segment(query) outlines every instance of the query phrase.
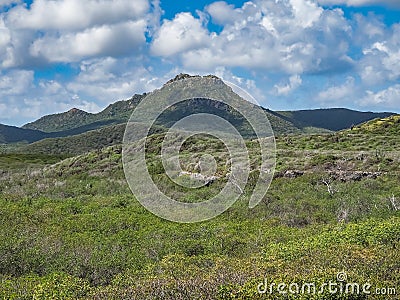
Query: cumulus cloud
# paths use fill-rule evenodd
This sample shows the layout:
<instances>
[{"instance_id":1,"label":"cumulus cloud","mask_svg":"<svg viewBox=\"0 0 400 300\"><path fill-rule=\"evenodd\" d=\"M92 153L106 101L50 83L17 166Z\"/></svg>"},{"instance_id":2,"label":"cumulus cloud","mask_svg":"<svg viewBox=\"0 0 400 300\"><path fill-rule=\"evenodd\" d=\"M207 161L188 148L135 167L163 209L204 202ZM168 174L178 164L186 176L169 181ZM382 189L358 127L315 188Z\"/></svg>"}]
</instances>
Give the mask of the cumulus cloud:
<instances>
[{"instance_id":1,"label":"cumulus cloud","mask_svg":"<svg viewBox=\"0 0 400 300\"><path fill-rule=\"evenodd\" d=\"M323 5L343 5L360 7L363 6L377 5L381 5L400 8L400 2L397 0L318 0L319 3Z\"/></svg>"},{"instance_id":2,"label":"cumulus cloud","mask_svg":"<svg viewBox=\"0 0 400 300\"><path fill-rule=\"evenodd\" d=\"M75 62L89 57L108 56L116 56L136 54L146 42L145 34L148 29L149 23L155 23L155 17L149 17L150 5L148 0L129 1L125 0L90 0L86 1L70 0L51 1L47 0L35 0L29 7L24 4L19 4L0 14L0 67L7 68L17 67L28 68L55 62Z\"/></svg>"},{"instance_id":3,"label":"cumulus cloud","mask_svg":"<svg viewBox=\"0 0 400 300\"><path fill-rule=\"evenodd\" d=\"M9 44L11 40L10 31L6 26L4 22L3 18L0 17L0 57L4 57L2 56L5 55L6 51L6 48Z\"/></svg>"},{"instance_id":4,"label":"cumulus cloud","mask_svg":"<svg viewBox=\"0 0 400 300\"><path fill-rule=\"evenodd\" d=\"M87 0L83 1L77 0L63 0L59 1L41 0L35 0L29 8L20 5L12 9L8 14L8 20L13 27L31 29L77 30L100 25L118 23L123 21L139 19L145 15L149 8L149 4L147 0L137 0L133 1L127 0L102 0L98 1L92 0Z\"/></svg>"},{"instance_id":5,"label":"cumulus cloud","mask_svg":"<svg viewBox=\"0 0 400 300\"><path fill-rule=\"evenodd\" d=\"M325 90L321 91L317 96L317 101L321 103L338 103L342 102L347 101L355 94L355 81L353 77L347 77L346 82L340 85L331 86Z\"/></svg>"},{"instance_id":6,"label":"cumulus cloud","mask_svg":"<svg viewBox=\"0 0 400 300\"><path fill-rule=\"evenodd\" d=\"M209 38L207 30L202 25L201 21L195 18L189 13L180 13L171 21L166 19L156 35L151 48L153 54L167 57L181 52L200 47L207 44Z\"/></svg>"},{"instance_id":7,"label":"cumulus cloud","mask_svg":"<svg viewBox=\"0 0 400 300\"><path fill-rule=\"evenodd\" d=\"M22 1L18 0L0 0L0 8L4 6L8 6L15 3L19 3Z\"/></svg>"},{"instance_id":8,"label":"cumulus cloud","mask_svg":"<svg viewBox=\"0 0 400 300\"><path fill-rule=\"evenodd\" d=\"M360 75L363 81L367 84L377 84L382 83L385 81L397 81L400 77L400 24L393 25L390 33L388 33L382 38L363 49L363 56L359 63Z\"/></svg>"},{"instance_id":9,"label":"cumulus cloud","mask_svg":"<svg viewBox=\"0 0 400 300\"><path fill-rule=\"evenodd\" d=\"M357 43L358 45L362 45L378 39L382 39L386 34L386 29L387 29L385 25L382 21L382 19L374 14L371 13L366 16L357 13L354 17L356 24L355 32L353 42Z\"/></svg>"},{"instance_id":10,"label":"cumulus cloud","mask_svg":"<svg viewBox=\"0 0 400 300\"><path fill-rule=\"evenodd\" d=\"M67 89L76 94L85 95L89 98L94 98L104 104L108 104L120 99L126 99L132 96L133 93L148 92L153 90L161 85L158 78L152 75L149 70L141 66L136 61L128 60L123 61L109 57L107 58L93 59L81 62L81 72L74 80L67 84Z\"/></svg>"},{"instance_id":11,"label":"cumulus cloud","mask_svg":"<svg viewBox=\"0 0 400 300\"><path fill-rule=\"evenodd\" d=\"M301 86L302 82L302 80L300 76L298 75L292 75L291 77L290 75L289 81L287 84L279 85L278 84L274 86L278 95L287 95L293 91L294 90Z\"/></svg>"},{"instance_id":12,"label":"cumulus cloud","mask_svg":"<svg viewBox=\"0 0 400 300\"><path fill-rule=\"evenodd\" d=\"M286 101L287 107L294 104L293 99L303 108L312 105L338 106L385 107L399 109L398 97L400 73L400 24L386 25L384 17L373 14L346 16L342 10L329 6L339 4L356 6L371 5L400 5L400 1L356 0L252 0L237 8L228 1L215 1L194 14L187 12L178 13L174 18L161 22L163 1L157 0L86 0L34 0L29 7L18 0L0 0L0 123L7 118L35 118L47 113L52 113L76 107L94 112L119 99L125 99L137 92L151 91L180 72L206 74L213 73L246 89L265 105L266 95L275 96L274 104ZM42 79L33 70L58 65L75 70L71 74L50 80ZM327 85L323 91L313 92L327 81L334 84ZM213 25L218 25L218 31L212 33Z\"/></svg>"},{"instance_id":13,"label":"cumulus cloud","mask_svg":"<svg viewBox=\"0 0 400 300\"><path fill-rule=\"evenodd\" d=\"M123 99L143 89L145 85L151 86L152 78L144 76L142 81L140 75L144 74L142 63L124 63L132 57L141 60L146 40L145 34L149 27L156 28L161 9L155 0L151 8L149 0L128 1L124 0L90 0L86 1L68 0L53 1L47 0L35 0L29 7L19 1L1 1L0 5L18 4L0 12L0 108L2 112L0 122L7 123L7 120L14 120L14 124L25 122L46 114L58 112L76 107L93 112L118 99ZM34 71L26 71L22 69L34 70L38 67L45 68L50 64L67 63L66 67L69 68L71 62L81 64L80 74L58 80L46 80L35 77Z\"/></svg>"},{"instance_id":14,"label":"cumulus cloud","mask_svg":"<svg viewBox=\"0 0 400 300\"><path fill-rule=\"evenodd\" d=\"M77 33L69 33L58 37L46 36L35 41L30 48L30 54L34 57L42 57L51 62L69 62L78 61L85 57L102 56L117 56L125 54L132 53L145 43L144 30L146 24L142 21L130 22L111 25L105 25L88 29Z\"/></svg>"},{"instance_id":15,"label":"cumulus cloud","mask_svg":"<svg viewBox=\"0 0 400 300\"><path fill-rule=\"evenodd\" d=\"M2 96L19 95L23 94L32 87L33 83L34 75L33 71L18 70L14 70L4 74L0 74L0 95Z\"/></svg>"},{"instance_id":16,"label":"cumulus cloud","mask_svg":"<svg viewBox=\"0 0 400 300\"><path fill-rule=\"evenodd\" d=\"M381 109L383 108L392 109L399 109L400 105L400 84L396 84L385 89L377 92L367 91L367 95L362 99L358 103L363 106L378 107Z\"/></svg>"},{"instance_id":17,"label":"cumulus cloud","mask_svg":"<svg viewBox=\"0 0 400 300\"><path fill-rule=\"evenodd\" d=\"M234 6L226 3L225 1L216 1L218 2L214 2L206 7L206 11L212 18L215 23L220 24L222 25L233 21L237 19L240 15L240 10L235 10Z\"/></svg>"},{"instance_id":18,"label":"cumulus cloud","mask_svg":"<svg viewBox=\"0 0 400 300\"><path fill-rule=\"evenodd\" d=\"M240 67L281 71L290 74L296 74L331 71L341 69L347 69L352 66L352 61L347 55L351 34L351 26L340 9L330 10L324 10L312 1L305 0L293 0L289 1L263 1L247 2L240 8L235 8L223 2L217 2L208 6L205 10L211 15L211 21L223 24L223 30L219 34L208 33L209 43L204 43L195 47L183 46L175 50L170 38L158 43L171 50L159 51L157 55L166 56L181 52L181 58L185 67L199 70L210 69L220 66L231 67ZM206 41L205 32L198 27L202 41ZM185 15L193 22L194 16ZM198 19L196 23L200 26ZM196 43L187 43L191 45Z\"/></svg>"},{"instance_id":19,"label":"cumulus cloud","mask_svg":"<svg viewBox=\"0 0 400 300\"><path fill-rule=\"evenodd\" d=\"M66 89L62 83L54 80L41 80L36 84L34 80L34 71L13 70L4 73L0 73L0 123L9 123L11 120L13 125L20 125L33 120L46 114L54 113L64 111L69 109L75 107L91 112L98 111L100 108L94 100L82 99L74 93Z\"/></svg>"}]
</instances>

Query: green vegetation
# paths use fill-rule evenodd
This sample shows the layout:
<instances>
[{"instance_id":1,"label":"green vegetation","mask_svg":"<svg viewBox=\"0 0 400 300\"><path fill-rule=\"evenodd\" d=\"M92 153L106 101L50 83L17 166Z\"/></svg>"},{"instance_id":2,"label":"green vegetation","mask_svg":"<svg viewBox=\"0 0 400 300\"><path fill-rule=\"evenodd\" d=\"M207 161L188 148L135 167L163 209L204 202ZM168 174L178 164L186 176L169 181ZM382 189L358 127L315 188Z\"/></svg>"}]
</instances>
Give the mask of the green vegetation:
<instances>
[{"instance_id":1,"label":"green vegetation","mask_svg":"<svg viewBox=\"0 0 400 300\"><path fill-rule=\"evenodd\" d=\"M32 168L39 168L45 165L50 164L54 164L66 158L66 155L58 155L36 154L26 154L11 153L7 154L0 154L0 170L4 171L13 170L22 170Z\"/></svg>"},{"instance_id":2,"label":"green vegetation","mask_svg":"<svg viewBox=\"0 0 400 300\"><path fill-rule=\"evenodd\" d=\"M370 133L387 135L388 134L399 134L400 132L400 115L394 115L387 118L383 118L375 119L371 121L361 124L353 128L352 130L358 133Z\"/></svg>"},{"instance_id":3,"label":"green vegetation","mask_svg":"<svg viewBox=\"0 0 400 300\"><path fill-rule=\"evenodd\" d=\"M87 152L91 150L105 148L103 147L122 143L124 133L126 125L124 124L119 124L105 127L100 129L89 131L81 134L60 138L47 138L34 143L22 146L18 151L26 153L57 154L79 154Z\"/></svg>"},{"instance_id":4,"label":"green vegetation","mask_svg":"<svg viewBox=\"0 0 400 300\"><path fill-rule=\"evenodd\" d=\"M21 142L25 142L25 143L37 141L46 137L46 134L43 132L35 130L23 129L16 127L12 126L8 126L0 124L0 145L3 144L16 143Z\"/></svg>"},{"instance_id":5,"label":"green vegetation","mask_svg":"<svg viewBox=\"0 0 400 300\"><path fill-rule=\"evenodd\" d=\"M251 175L243 197L225 213L210 221L194 224L178 224L163 220L151 214L134 199L125 181L121 161L121 145L110 145L97 137L98 149L84 148L86 152L73 157L26 154L5 154L0 157L0 225L0 299L282 299L278 292L259 294L256 287L266 279L270 283L300 283L314 282L319 285L336 280L337 272L346 271L348 282L369 283L373 294L376 288L397 288L397 295L331 294L326 290L321 294L312 295L313 299L398 299L400 282L400 172L400 135L391 127L398 123L390 121L383 137L378 129L355 129L329 135L286 135L277 138L277 171L268 193L256 208L248 209L248 199L256 176ZM225 164L226 148L208 136L186 141L181 153L184 168L190 170L189 159L191 154L214 154L218 164L217 172L220 178L207 187L193 190L173 186L164 173L159 154L164 134L158 133L149 137L147 159L151 175L160 189L182 201L201 201L217 193L224 185L224 177L230 168ZM78 139L55 145L48 144L53 149L73 149L74 145L89 139L84 135ZM252 141L247 141L254 175L257 171L257 145ZM284 299L311 299L309 294L287 294ZM32 144L28 151L33 153L45 148L44 144ZM59 153L54 150L45 153Z\"/></svg>"},{"instance_id":6,"label":"green vegetation","mask_svg":"<svg viewBox=\"0 0 400 300\"><path fill-rule=\"evenodd\" d=\"M26 124L21 128L28 129L40 130L48 133L55 132L67 132L76 129L89 127L89 130L97 129L111 123L117 124L126 122L137 104L144 98L145 94L141 95L136 94L131 98L125 101L119 101L110 105L102 111L96 114L91 114L81 110L74 108L67 112L45 116L33 122ZM77 132L82 134L83 131Z\"/></svg>"}]
</instances>

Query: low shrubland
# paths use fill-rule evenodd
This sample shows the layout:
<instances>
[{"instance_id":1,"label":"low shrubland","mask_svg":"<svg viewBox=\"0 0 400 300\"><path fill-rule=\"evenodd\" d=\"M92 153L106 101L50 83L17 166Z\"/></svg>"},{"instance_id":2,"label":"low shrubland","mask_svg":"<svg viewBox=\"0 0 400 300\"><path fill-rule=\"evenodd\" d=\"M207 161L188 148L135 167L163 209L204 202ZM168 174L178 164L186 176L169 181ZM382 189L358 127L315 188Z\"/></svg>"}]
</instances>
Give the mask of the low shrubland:
<instances>
[{"instance_id":1,"label":"low shrubland","mask_svg":"<svg viewBox=\"0 0 400 300\"><path fill-rule=\"evenodd\" d=\"M259 299L396 299L396 295L322 293L311 295L297 293L259 293L257 287L262 283L304 283L313 282L318 285L337 280L337 273L346 272L348 282L369 283L375 292L380 288L400 288L400 210L399 138L395 135L388 138L373 135L344 132L335 134L308 136L285 136L277 138L277 170L269 191L258 206L253 209L248 209L248 201L256 176L252 176L242 197L223 214L209 221L193 224L178 224L158 218L149 212L133 197L125 180L121 160L121 146L116 145L72 157L8 154L0 157L2 173L0 180L0 298L9 299ZM160 189L185 201L199 201L211 197L222 188L228 167L221 163L218 170L220 178L208 186L195 190L172 186L164 174L159 155L163 135L159 134L150 139L147 156L150 173ZM214 154L222 163L226 156L226 149L208 137L186 144L182 152L183 161L192 152ZM247 141L255 173L257 164L254 158L258 148L253 142Z\"/></svg>"}]
</instances>

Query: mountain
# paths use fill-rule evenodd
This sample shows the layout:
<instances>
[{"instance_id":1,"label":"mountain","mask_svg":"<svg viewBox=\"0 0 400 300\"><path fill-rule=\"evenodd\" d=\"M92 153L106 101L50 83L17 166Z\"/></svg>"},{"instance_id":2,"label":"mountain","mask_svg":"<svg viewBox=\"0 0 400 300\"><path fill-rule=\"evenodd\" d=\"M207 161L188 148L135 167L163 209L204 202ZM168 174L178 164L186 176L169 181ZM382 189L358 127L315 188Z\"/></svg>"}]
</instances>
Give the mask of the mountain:
<instances>
[{"instance_id":1,"label":"mountain","mask_svg":"<svg viewBox=\"0 0 400 300\"><path fill-rule=\"evenodd\" d=\"M58 132L66 132L63 134L59 134L56 136L67 136L72 134L76 134L114 124L126 123L135 106L144 98L146 94L139 95L137 94L127 100L118 101L110 105L102 111L96 114L92 114L75 108L63 113L48 115L41 118L33 122L24 125L22 128L38 130L49 133Z\"/></svg>"},{"instance_id":2,"label":"mountain","mask_svg":"<svg viewBox=\"0 0 400 300\"><path fill-rule=\"evenodd\" d=\"M135 95L129 99L116 102L110 105L102 111L96 114L91 114L75 108L63 113L56 114L45 116L33 122L24 125L22 128L38 130L51 134L45 137L64 137L83 133L92 130L127 122L134 109L137 105L147 94ZM196 112L202 112L219 115L224 117L230 121L239 122L243 122L225 105L221 105L218 101L214 101L209 99L193 99L174 106L164 112L157 121L158 125L170 126L178 119ZM302 133L303 129L294 125L291 120L287 120L280 115L276 114L268 109L264 109L276 134L289 134ZM188 78L201 76L193 76L186 74L179 74L174 78L165 83L163 87L167 86L171 83ZM223 82L217 76L209 75L203 77ZM317 129L316 132L322 132Z\"/></svg>"},{"instance_id":3,"label":"mountain","mask_svg":"<svg viewBox=\"0 0 400 300\"><path fill-rule=\"evenodd\" d=\"M63 113L48 115L41 118L34 122L26 124L21 128L27 129L40 130L44 132L55 132L62 131L81 126L87 124L88 120L91 118L92 114L86 112L76 108L73 108L68 111Z\"/></svg>"},{"instance_id":4,"label":"mountain","mask_svg":"<svg viewBox=\"0 0 400 300\"><path fill-rule=\"evenodd\" d=\"M63 113L56 114L45 116L33 122L24 125L22 128L27 129L31 129L43 131L48 134L43 138L58 138L81 134L93 130L103 128L114 125L126 123L137 105L147 94L140 95L136 94L131 99L116 102L110 105L102 111L96 114L91 114L75 108ZM168 127L181 118L188 115L201 112L219 115L240 126L245 126L243 118L238 117L227 105L222 105L217 101L206 99L192 99L176 105L164 111L156 123L158 125ZM265 109L273 129L276 134L280 134L284 133L289 134L302 133L301 129L295 126L289 121L276 114L269 110ZM184 74L180 74L168 81L163 87L165 87L174 82L191 77L201 77ZM206 78L222 82L217 76L209 75L204 77Z\"/></svg>"},{"instance_id":5,"label":"mountain","mask_svg":"<svg viewBox=\"0 0 400 300\"><path fill-rule=\"evenodd\" d=\"M31 143L42 139L46 137L46 133L36 130L18 128L18 127L4 125L0 124L0 143L11 143L24 142Z\"/></svg>"},{"instance_id":6,"label":"mountain","mask_svg":"<svg viewBox=\"0 0 400 300\"><path fill-rule=\"evenodd\" d=\"M369 112L363 112L342 108L333 108L329 109L302 110L296 111L280 111L276 113L286 120L293 123L297 127L301 128L309 126L327 129L333 131L337 131L349 128L355 125L377 118L385 118L395 114L394 113L386 112L379 113Z\"/></svg>"},{"instance_id":7,"label":"mountain","mask_svg":"<svg viewBox=\"0 0 400 300\"><path fill-rule=\"evenodd\" d=\"M96 149L121 142L125 125L134 109L147 94L144 94L137 94L127 100L118 101L106 107L103 111L93 114L75 108L63 113L45 116L20 128L9 126L0 126L0 143L12 143L21 142L34 143L24 147L25 151L50 153L81 153L91 149ZM360 112L342 108L276 112L263 108L276 135L286 134L323 133L341 130L366 121L377 118L383 118L394 114L385 113ZM191 98L183 93L183 99L188 99L169 108L160 115L155 124L165 129L184 117L194 113L208 113L221 116L236 126L243 136L251 136L252 132L244 119L230 107L217 101L206 98ZM153 91L159 93L169 93L168 89L171 83L192 77L199 78L201 76L193 76L186 74L179 74L168 82L159 90ZM221 84L223 81L215 76L209 75L202 78ZM230 87L224 85L221 93L232 93ZM157 131L162 130L157 126Z\"/></svg>"}]
</instances>

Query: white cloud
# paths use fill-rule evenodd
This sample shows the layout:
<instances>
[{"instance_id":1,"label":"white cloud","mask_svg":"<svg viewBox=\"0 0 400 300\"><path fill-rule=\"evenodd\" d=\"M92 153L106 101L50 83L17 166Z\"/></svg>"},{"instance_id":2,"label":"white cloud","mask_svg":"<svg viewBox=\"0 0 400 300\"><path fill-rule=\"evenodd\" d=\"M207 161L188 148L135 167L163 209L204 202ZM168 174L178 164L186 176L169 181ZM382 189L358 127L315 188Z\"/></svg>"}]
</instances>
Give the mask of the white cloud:
<instances>
[{"instance_id":1,"label":"white cloud","mask_svg":"<svg viewBox=\"0 0 400 300\"><path fill-rule=\"evenodd\" d=\"M135 20L143 18L149 9L149 4L147 0L137 0L133 1L129 0L87 0L83 1L79 0L62 0L58 1L42 0L35 0L32 4L30 8L23 6L18 6L12 9L8 14L8 20L13 26L18 28L35 29L75 30L79 30L94 26L117 23L129 20Z\"/></svg>"},{"instance_id":2,"label":"white cloud","mask_svg":"<svg viewBox=\"0 0 400 300\"><path fill-rule=\"evenodd\" d=\"M235 9L233 5L228 4L224 1L216 1L218 2L214 2L206 7L206 12L210 15L214 22L214 23L221 24L225 24L235 20L240 16L240 11Z\"/></svg>"},{"instance_id":3,"label":"white cloud","mask_svg":"<svg viewBox=\"0 0 400 300\"><path fill-rule=\"evenodd\" d=\"M29 7L24 4L19 4L6 11L0 13L0 68L29 68L54 62L75 62L89 57L108 56L116 56L136 54L146 42L145 34L149 26L155 26L157 16L150 15L150 11L155 14L159 9L157 2L150 8L149 0L130 1L126 0L90 0L86 1L70 0L51 1L47 0L35 0Z\"/></svg>"},{"instance_id":4,"label":"white cloud","mask_svg":"<svg viewBox=\"0 0 400 300\"><path fill-rule=\"evenodd\" d=\"M141 45L145 43L145 38L144 36L145 24L142 20L137 22L130 22L111 25L105 25L88 29L77 33L69 33L58 37L46 36L35 41L30 48L30 54L34 57L42 57L51 62L69 62L78 61L83 58L95 56L116 56L136 52Z\"/></svg>"},{"instance_id":5,"label":"white cloud","mask_svg":"<svg viewBox=\"0 0 400 300\"><path fill-rule=\"evenodd\" d=\"M6 26L3 19L0 15L0 58L2 58L6 53L6 48L9 44L11 40L10 31Z\"/></svg>"},{"instance_id":6,"label":"white cloud","mask_svg":"<svg viewBox=\"0 0 400 300\"><path fill-rule=\"evenodd\" d=\"M318 0L319 3L323 5L343 5L361 7L359 6L379 5L383 5L393 7L400 7L400 2L397 0Z\"/></svg>"},{"instance_id":7,"label":"white cloud","mask_svg":"<svg viewBox=\"0 0 400 300\"><path fill-rule=\"evenodd\" d=\"M163 56L171 56L178 53L203 46L207 44L209 39L208 32L202 25L201 21L195 18L189 13L180 13L171 21L166 19L156 35L151 47L152 52L156 55Z\"/></svg>"},{"instance_id":8,"label":"white cloud","mask_svg":"<svg viewBox=\"0 0 400 300\"><path fill-rule=\"evenodd\" d=\"M290 0L292 1L263 1L247 2L240 8L235 9L223 2L218 2L205 8L218 23L225 21L222 32L218 34L213 33L209 34L209 43L191 50L178 49L182 52L181 58L185 67L199 70L210 69L217 67L240 67L281 71L291 74L300 74L310 72L324 72L349 68L353 63L347 54L351 37L351 26L340 9L330 10L324 10L311 1ZM231 19L227 19L227 14L231 14ZM169 54L178 52L170 50Z\"/></svg>"},{"instance_id":9,"label":"white cloud","mask_svg":"<svg viewBox=\"0 0 400 300\"><path fill-rule=\"evenodd\" d=\"M36 85L34 82L34 71L13 70L2 74L0 72L0 123L9 123L10 120L15 125L21 125L27 121L31 121L46 114L56 113L76 107L91 112L101 110L97 103L91 100L83 99L65 88L63 84L54 80L42 80Z\"/></svg>"},{"instance_id":10,"label":"white cloud","mask_svg":"<svg viewBox=\"0 0 400 300\"><path fill-rule=\"evenodd\" d=\"M75 94L84 95L89 98L94 98L105 105L121 99L126 99L130 97L135 93L148 92L158 87L162 84L155 80L151 72L135 61L129 60L118 60L110 57L106 58L88 60L81 63L81 72L74 80L67 84L67 89Z\"/></svg>"},{"instance_id":11,"label":"white cloud","mask_svg":"<svg viewBox=\"0 0 400 300\"><path fill-rule=\"evenodd\" d=\"M352 97L355 93L355 81L353 77L349 77L345 80L347 81L341 85L333 86L330 87L325 90L320 92L317 96L317 101L321 102L322 103L338 103L342 102L347 101Z\"/></svg>"},{"instance_id":12,"label":"white cloud","mask_svg":"<svg viewBox=\"0 0 400 300\"><path fill-rule=\"evenodd\" d=\"M206 74L213 73L244 88L265 104L269 95L273 99L267 104L290 108L297 104L301 108L317 105L333 106L384 107L400 108L397 102L400 74L400 24L386 25L383 17L372 13L365 15L355 14L349 20L341 9L323 7L318 4L377 5L394 5L400 1L350 0L251 0L239 7L220 1L211 3L196 14L179 13L171 20L160 21L162 14L160 0L86 0L35 0L30 7L17 0L0 0L0 112L0 123L7 118L21 119L26 118L32 119L45 114L67 110L73 106L94 112L119 99L125 99L137 92L151 91L180 72ZM68 69L80 66L79 74L57 75L51 80L42 79L32 70L65 62ZM218 25L218 32L210 32L207 21ZM328 80L331 84L322 91L317 90Z\"/></svg>"},{"instance_id":13,"label":"white cloud","mask_svg":"<svg viewBox=\"0 0 400 300\"><path fill-rule=\"evenodd\" d=\"M355 42L361 45L368 43L377 39L380 39L384 37L386 33L386 26L379 17L371 13L366 16L361 14L357 14L353 17L356 21L356 27L354 36Z\"/></svg>"},{"instance_id":14,"label":"white cloud","mask_svg":"<svg viewBox=\"0 0 400 300\"><path fill-rule=\"evenodd\" d=\"M364 82L369 85L382 83L386 81L390 81L394 82L400 78L400 24L392 25L391 31L387 32L385 36L367 47L364 48L363 52L363 56L359 64L359 73Z\"/></svg>"},{"instance_id":15,"label":"white cloud","mask_svg":"<svg viewBox=\"0 0 400 300\"><path fill-rule=\"evenodd\" d=\"M15 3L19 3L22 1L18 0L0 0L0 9L3 6L8 6Z\"/></svg>"},{"instance_id":16,"label":"white cloud","mask_svg":"<svg viewBox=\"0 0 400 300\"><path fill-rule=\"evenodd\" d=\"M4 74L0 74L0 99L6 98L6 96L15 95L20 95L25 93L33 86L34 72L32 71L18 70L14 70Z\"/></svg>"},{"instance_id":17,"label":"white cloud","mask_svg":"<svg viewBox=\"0 0 400 300\"><path fill-rule=\"evenodd\" d=\"M300 76L298 75L292 75L291 77L290 75L289 82L286 84L280 85L276 85L274 86L278 95L287 95L291 93L294 90L301 86L302 82L302 80Z\"/></svg>"},{"instance_id":18,"label":"white cloud","mask_svg":"<svg viewBox=\"0 0 400 300\"><path fill-rule=\"evenodd\" d=\"M378 107L381 109L385 108L390 109L395 109L400 110L400 84L396 84L385 89L377 92L367 91L367 95L362 99L358 103L363 106Z\"/></svg>"},{"instance_id":19,"label":"white cloud","mask_svg":"<svg viewBox=\"0 0 400 300\"><path fill-rule=\"evenodd\" d=\"M300 25L305 28L310 27L314 24L313 23L317 22L321 15L323 11L323 9L317 6L317 5L314 1L304 0L289 0L292 5L295 17L295 18Z\"/></svg>"}]
</instances>

